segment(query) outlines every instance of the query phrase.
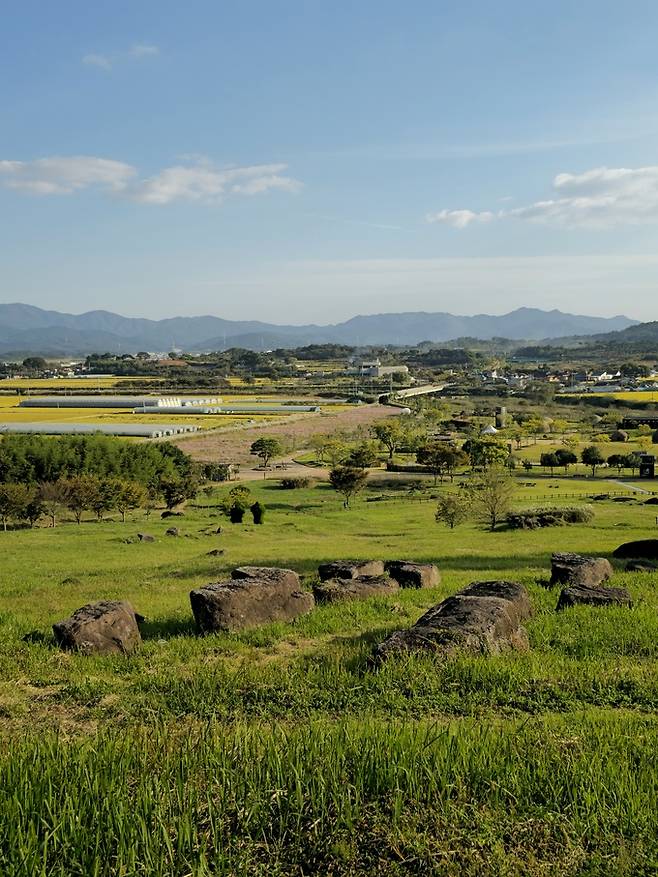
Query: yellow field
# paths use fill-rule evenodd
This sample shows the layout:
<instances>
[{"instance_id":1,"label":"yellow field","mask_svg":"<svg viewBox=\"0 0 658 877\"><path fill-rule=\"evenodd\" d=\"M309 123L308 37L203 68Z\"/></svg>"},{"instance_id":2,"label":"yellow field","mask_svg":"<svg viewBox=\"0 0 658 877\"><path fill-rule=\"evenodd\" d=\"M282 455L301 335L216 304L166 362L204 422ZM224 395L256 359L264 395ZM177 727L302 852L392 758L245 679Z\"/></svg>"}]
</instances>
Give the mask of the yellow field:
<instances>
[{"instance_id":1,"label":"yellow field","mask_svg":"<svg viewBox=\"0 0 658 877\"><path fill-rule=\"evenodd\" d=\"M144 380L148 382L161 381L165 379L159 376L119 377L113 377L102 378L50 378L38 379L20 378L0 379L0 391L17 389L28 391L33 395L35 390L40 393L65 389L88 390L89 394L99 389L108 389L126 382Z\"/></svg>"},{"instance_id":2,"label":"yellow field","mask_svg":"<svg viewBox=\"0 0 658 877\"><path fill-rule=\"evenodd\" d=\"M653 402L658 402L658 385L656 390L639 391L635 392L631 391L622 391L614 393L593 393L568 394L571 395L577 395L581 397L588 397L611 398L621 400L636 401L640 403Z\"/></svg>"}]
</instances>

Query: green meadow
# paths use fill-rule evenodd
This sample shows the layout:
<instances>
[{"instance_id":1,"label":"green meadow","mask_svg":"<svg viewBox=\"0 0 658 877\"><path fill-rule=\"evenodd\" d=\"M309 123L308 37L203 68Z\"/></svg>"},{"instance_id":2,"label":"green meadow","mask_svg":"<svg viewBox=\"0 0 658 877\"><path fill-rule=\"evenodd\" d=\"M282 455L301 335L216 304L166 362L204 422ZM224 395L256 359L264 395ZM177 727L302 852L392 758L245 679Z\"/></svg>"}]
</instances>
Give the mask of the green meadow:
<instances>
[{"instance_id":1,"label":"green meadow","mask_svg":"<svg viewBox=\"0 0 658 877\"><path fill-rule=\"evenodd\" d=\"M249 486L268 511L264 525L231 525L217 507L227 487L186 506L183 517L166 520L136 512L125 524L110 520L0 533L0 813L0 873L19 877L111 875L456 875L651 875L658 874L658 573L626 573L617 561L614 585L630 589L634 609L581 607L556 614L557 591L546 588L553 550L608 556L622 542L657 535L658 506L644 504L646 495L601 479L518 476L516 507L577 504L606 491L634 497L628 502L592 500L593 523L532 531L489 530L473 521L451 530L434 522L435 496L451 484L411 491L401 482L373 483L348 511L327 484L287 492L269 479ZM223 578L239 564L290 566L310 585L319 563L344 557L434 561L443 573L440 587L317 609L297 622L205 637L196 636L189 604L190 589ZM511 578L528 586L536 612L527 626L532 649L495 658L461 657L442 662L426 656L394 661L375 671L368 662L374 645L391 631L412 624L427 608L473 580ZM129 658L92 658L61 652L53 645L51 625L88 601L126 598L146 619L142 651ZM139 531L154 535L154 543L132 541ZM164 535L173 523L183 535Z\"/></svg>"}]
</instances>

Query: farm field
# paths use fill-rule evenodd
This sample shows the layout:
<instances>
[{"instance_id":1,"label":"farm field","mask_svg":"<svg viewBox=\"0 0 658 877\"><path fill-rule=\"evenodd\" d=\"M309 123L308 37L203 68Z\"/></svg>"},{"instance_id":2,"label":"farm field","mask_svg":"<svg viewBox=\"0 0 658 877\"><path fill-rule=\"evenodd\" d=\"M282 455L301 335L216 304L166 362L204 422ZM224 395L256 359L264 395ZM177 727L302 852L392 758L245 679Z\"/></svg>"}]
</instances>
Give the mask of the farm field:
<instances>
[{"instance_id":1,"label":"farm field","mask_svg":"<svg viewBox=\"0 0 658 877\"><path fill-rule=\"evenodd\" d=\"M0 589L0 806L7 817L0 827L0 872L15 875L286 875L299 874L368 875L651 875L658 861L658 573L626 574L618 562L613 584L630 588L634 609L581 607L556 614L557 591L544 587L554 549L608 556L623 541L654 536L656 509L639 496L632 502L596 501L594 523L546 530L489 532L477 522L450 529L434 523L435 498L449 483L412 496L401 482L374 482L348 512L327 484L287 492L273 479L249 485L268 510L264 526L229 524L217 507L229 485L187 504L177 538L164 535L171 522L133 512L125 525L112 520L3 532ZM347 557L418 560L438 563L443 579L436 588L317 608L304 618L240 633L196 637L188 597L191 588L223 578L231 568L245 563L293 567L310 583L320 562ZM505 578L524 583L531 595L536 615L527 623L531 650L494 658L404 659L375 670L368 664L373 645L393 630L409 626L429 607L473 580ZM143 650L129 658L91 658L56 650L49 626L85 603L102 598L127 599L146 617ZM603 479L530 479L518 474L517 507L546 504L546 493L575 505L596 493L615 489ZM155 543L127 542L139 531L154 535Z\"/></svg>"}]
</instances>

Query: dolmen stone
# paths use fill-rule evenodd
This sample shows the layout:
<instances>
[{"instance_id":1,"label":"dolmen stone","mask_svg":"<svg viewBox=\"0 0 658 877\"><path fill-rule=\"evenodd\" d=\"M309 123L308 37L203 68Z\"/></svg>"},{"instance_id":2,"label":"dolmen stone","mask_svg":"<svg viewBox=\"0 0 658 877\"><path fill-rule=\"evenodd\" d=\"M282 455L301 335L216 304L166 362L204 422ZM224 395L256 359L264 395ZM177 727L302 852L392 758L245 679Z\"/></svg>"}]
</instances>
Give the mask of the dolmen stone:
<instances>
[{"instance_id":1,"label":"dolmen stone","mask_svg":"<svg viewBox=\"0 0 658 877\"><path fill-rule=\"evenodd\" d=\"M559 584L595 587L610 579L613 574L613 569L610 563L606 558L598 557L589 557L571 553L553 553L552 558L552 564L550 586L552 587Z\"/></svg>"},{"instance_id":2,"label":"dolmen stone","mask_svg":"<svg viewBox=\"0 0 658 877\"><path fill-rule=\"evenodd\" d=\"M70 618L53 625L53 631L57 644L64 649L76 651L86 655L94 655L129 654L138 649L142 642L138 624L138 617L129 603L124 601L100 601L82 607L74 612Z\"/></svg>"},{"instance_id":3,"label":"dolmen stone","mask_svg":"<svg viewBox=\"0 0 658 877\"><path fill-rule=\"evenodd\" d=\"M375 662L412 652L429 652L446 658L458 652L480 655L495 655L512 650L524 651L529 647L527 633L522 623L532 615L532 608L527 591L520 583L504 581L475 582L430 609L410 628L395 632L375 648L374 657Z\"/></svg>"},{"instance_id":4,"label":"dolmen stone","mask_svg":"<svg viewBox=\"0 0 658 877\"><path fill-rule=\"evenodd\" d=\"M612 553L615 558L650 559L658 560L658 539L647 539L628 542L621 545Z\"/></svg>"},{"instance_id":5,"label":"dolmen stone","mask_svg":"<svg viewBox=\"0 0 658 877\"><path fill-rule=\"evenodd\" d=\"M199 633L239 630L278 621L290 621L311 611L315 603L313 595L302 590L298 576L293 570L259 567L242 567L233 571L231 579L210 584L190 592L191 606Z\"/></svg>"},{"instance_id":6,"label":"dolmen stone","mask_svg":"<svg viewBox=\"0 0 658 877\"><path fill-rule=\"evenodd\" d=\"M597 586L593 587L581 585L572 585L562 590L556 607L556 611L582 604L597 606L619 605L632 608L632 600L628 589Z\"/></svg>"},{"instance_id":7,"label":"dolmen stone","mask_svg":"<svg viewBox=\"0 0 658 877\"><path fill-rule=\"evenodd\" d=\"M375 596L388 596L399 591L400 586L396 580L386 575L379 576L363 576L352 579L331 579L314 585L313 591L317 603L327 603L363 599Z\"/></svg>"},{"instance_id":8,"label":"dolmen stone","mask_svg":"<svg viewBox=\"0 0 658 877\"><path fill-rule=\"evenodd\" d=\"M177 527L171 527L166 530L165 533L166 536L174 537L178 537L182 534L181 533L180 529Z\"/></svg>"},{"instance_id":9,"label":"dolmen stone","mask_svg":"<svg viewBox=\"0 0 658 877\"><path fill-rule=\"evenodd\" d=\"M627 563L625 569L626 572L634 572L651 573L658 572L658 565L650 561L642 560L632 560Z\"/></svg>"},{"instance_id":10,"label":"dolmen stone","mask_svg":"<svg viewBox=\"0 0 658 877\"><path fill-rule=\"evenodd\" d=\"M138 532L137 537L140 542L155 542L155 539L152 535L144 533L139 533Z\"/></svg>"},{"instance_id":11,"label":"dolmen stone","mask_svg":"<svg viewBox=\"0 0 658 877\"><path fill-rule=\"evenodd\" d=\"M384 565L386 572L403 588L416 588L414 589L437 587L440 583L441 579L439 571L436 565L428 563L417 563L406 561L387 561Z\"/></svg>"},{"instance_id":12,"label":"dolmen stone","mask_svg":"<svg viewBox=\"0 0 658 877\"><path fill-rule=\"evenodd\" d=\"M384 575L385 571L383 561L375 560L369 561L336 561L320 565L319 568L319 576L322 582L333 579L353 579L365 576L379 576Z\"/></svg>"}]
</instances>

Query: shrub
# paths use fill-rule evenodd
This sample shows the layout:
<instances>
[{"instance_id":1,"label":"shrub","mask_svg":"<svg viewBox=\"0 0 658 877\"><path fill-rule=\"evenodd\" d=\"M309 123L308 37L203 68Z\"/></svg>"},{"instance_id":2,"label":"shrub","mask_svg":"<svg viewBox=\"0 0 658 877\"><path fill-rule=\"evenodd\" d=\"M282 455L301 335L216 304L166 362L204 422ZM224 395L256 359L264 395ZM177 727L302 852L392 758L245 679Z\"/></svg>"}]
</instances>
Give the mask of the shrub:
<instances>
[{"instance_id":1,"label":"shrub","mask_svg":"<svg viewBox=\"0 0 658 877\"><path fill-rule=\"evenodd\" d=\"M265 516L266 508L263 504L257 501L251 505L250 510L252 514L254 524L262 524Z\"/></svg>"},{"instance_id":2,"label":"shrub","mask_svg":"<svg viewBox=\"0 0 658 877\"><path fill-rule=\"evenodd\" d=\"M589 523L593 520L594 512L588 505L578 507L553 507L539 508L516 511L508 514L506 520L509 527L513 529L535 529L554 526L560 526L568 524Z\"/></svg>"},{"instance_id":3,"label":"shrub","mask_svg":"<svg viewBox=\"0 0 658 877\"><path fill-rule=\"evenodd\" d=\"M309 487L310 483L310 479L306 477L289 477L281 480L280 485L282 489L292 490L293 489L300 489Z\"/></svg>"}]
</instances>

